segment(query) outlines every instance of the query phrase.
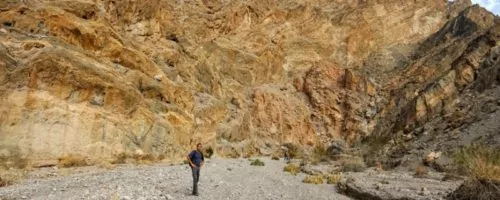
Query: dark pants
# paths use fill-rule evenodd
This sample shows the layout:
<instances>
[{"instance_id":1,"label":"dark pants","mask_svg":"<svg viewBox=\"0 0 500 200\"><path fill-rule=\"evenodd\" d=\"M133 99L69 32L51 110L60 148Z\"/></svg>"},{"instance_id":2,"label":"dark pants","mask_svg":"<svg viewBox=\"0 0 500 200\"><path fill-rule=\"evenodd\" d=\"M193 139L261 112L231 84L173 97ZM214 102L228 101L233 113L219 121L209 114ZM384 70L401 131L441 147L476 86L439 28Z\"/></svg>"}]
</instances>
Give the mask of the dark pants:
<instances>
[{"instance_id":1,"label":"dark pants","mask_svg":"<svg viewBox=\"0 0 500 200\"><path fill-rule=\"evenodd\" d=\"M198 183L200 175L200 168L198 167L193 167L195 168L192 167L193 183L193 191L192 193L197 195L198 193Z\"/></svg>"}]
</instances>

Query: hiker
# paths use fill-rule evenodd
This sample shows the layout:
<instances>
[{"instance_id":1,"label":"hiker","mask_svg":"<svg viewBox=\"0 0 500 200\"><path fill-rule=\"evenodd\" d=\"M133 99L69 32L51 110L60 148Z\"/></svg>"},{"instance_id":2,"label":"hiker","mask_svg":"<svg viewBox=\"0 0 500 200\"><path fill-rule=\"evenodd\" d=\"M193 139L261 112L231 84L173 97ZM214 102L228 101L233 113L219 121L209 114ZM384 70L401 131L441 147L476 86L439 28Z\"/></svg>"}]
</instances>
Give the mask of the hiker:
<instances>
[{"instance_id":1,"label":"hiker","mask_svg":"<svg viewBox=\"0 0 500 200\"><path fill-rule=\"evenodd\" d=\"M187 157L192 170L193 182L193 188L192 195L198 196L199 195L198 190L198 183L200 176L200 168L203 166L204 162L204 157L202 151L202 144L198 143L196 147L196 150L193 150Z\"/></svg>"}]
</instances>

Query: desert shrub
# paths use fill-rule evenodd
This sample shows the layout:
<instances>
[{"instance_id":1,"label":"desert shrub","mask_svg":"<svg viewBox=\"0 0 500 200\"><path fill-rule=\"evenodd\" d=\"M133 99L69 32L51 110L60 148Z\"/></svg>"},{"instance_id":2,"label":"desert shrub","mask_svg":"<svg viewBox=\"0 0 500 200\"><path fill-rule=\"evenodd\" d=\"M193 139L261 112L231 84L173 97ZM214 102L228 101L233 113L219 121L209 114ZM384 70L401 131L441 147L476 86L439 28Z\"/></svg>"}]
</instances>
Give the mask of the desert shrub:
<instances>
[{"instance_id":1,"label":"desert shrub","mask_svg":"<svg viewBox=\"0 0 500 200\"><path fill-rule=\"evenodd\" d=\"M156 157L154 155L150 154L136 154L133 156L136 162L136 163L143 164L149 164L156 161Z\"/></svg>"},{"instance_id":2,"label":"desert shrub","mask_svg":"<svg viewBox=\"0 0 500 200\"><path fill-rule=\"evenodd\" d=\"M284 145L287 149L287 151L289 158L299 158L302 154L302 152L300 148L296 145L291 143L288 143Z\"/></svg>"},{"instance_id":3,"label":"desert shrub","mask_svg":"<svg viewBox=\"0 0 500 200\"><path fill-rule=\"evenodd\" d=\"M323 144L320 143L316 145L313 151L313 161L311 162L322 162L327 161L329 156L328 157L328 152L326 148L325 148Z\"/></svg>"},{"instance_id":4,"label":"desert shrub","mask_svg":"<svg viewBox=\"0 0 500 200\"><path fill-rule=\"evenodd\" d=\"M421 178L426 177L428 174L428 170L426 166L424 165L420 165L416 168L415 172L414 177Z\"/></svg>"},{"instance_id":5,"label":"desert shrub","mask_svg":"<svg viewBox=\"0 0 500 200\"><path fill-rule=\"evenodd\" d=\"M72 167L76 167L85 166L89 165L89 164L86 157L76 154L68 154L68 155L58 158L58 163L59 167L65 168Z\"/></svg>"},{"instance_id":6,"label":"desert shrub","mask_svg":"<svg viewBox=\"0 0 500 200\"><path fill-rule=\"evenodd\" d=\"M500 181L500 150L491 148L483 145L472 145L468 147L462 148L456 152L453 156L454 161L457 167L457 172L464 173L473 178L480 180L493 180Z\"/></svg>"},{"instance_id":7,"label":"desert shrub","mask_svg":"<svg viewBox=\"0 0 500 200\"><path fill-rule=\"evenodd\" d=\"M105 161L102 161L98 163L97 166L104 169L108 170L112 170L112 169L116 168L116 165L113 164L109 162Z\"/></svg>"},{"instance_id":8,"label":"desert shrub","mask_svg":"<svg viewBox=\"0 0 500 200\"><path fill-rule=\"evenodd\" d=\"M250 163L250 165L255 166L265 166L265 163L261 161L258 159L254 160Z\"/></svg>"},{"instance_id":9,"label":"desert shrub","mask_svg":"<svg viewBox=\"0 0 500 200\"><path fill-rule=\"evenodd\" d=\"M494 180L488 180L470 179L464 183L454 191L447 196L446 199L451 200L468 200L472 199L479 200L489 200L498 199L500 196L500 181Z\"/></svg>"},{"instance_id":10,"label":"desert shrub","mask_svg":"<svg viewBox=\"0 0 500 200\"><path fill-rule=\"evenodd\" d=\"M113 164L123 164L127 163L144 164L149 164L157 161L161 159L164 159L164 155L157 156L157 157L152 154L148 153L143 153L129 154L122 152L114 157L114 160L110 163Z\"/></svg>"},{"instance_id":11,"label":"desert shrub","mask_svg":"<svg viewBox=\"0 0 500 200\"><path fill-rule=\"evenodd\" d=\"M327 180L327 184L336 184L340 181L341 177L341 174L339 173L335 173L337 174L331 174L326 177Z\"/></svg>"},{"instance_id":12,"label":"desert shrub","mask_svg":"<svg viewBox=\"0 0 500 200\"><path fill-rule=\"evenodd\" d=\"M117 155L116 155L114 159L111 163L112 164L122 164L126 163L126 161L128 157L126 153L121 153Z\"/></svg>"},{"instance_id":13,"label":"desert shrub","mask_svg":"<svg viewBox=\"0 0 500 200\"><path fill-rule=\"evenodd\" d=\"M8 186L13 184L13 181L6 178L4 178L0 177L0 187L3 187Z\"/></svg>"},{"instance_id":14,"label":"desert shrub","mask_svg":"<svg viewBox=\"0 0 500 200\"><path fill-rule=\"evenodd\" d=\"M303 181L304 183L315 184L323 184L324 181L322 176L320 175L310 175L312 176L307 176Z\"/></svg>"},{"instance_id":15,"label":"desert shrub","mask_svg":"<svg viewBox=\"0 0 500 200\"><path fill-rule=\"evenodd\" d=\"M204 156L207 158L211 158L214 153L214 151L212 147L210 146L204 149Z\"/></svg>"},{"instance_id":16,"label":"desert shrub","mask_svg":"<svg viewBox=\"0 0 500 200\"><path fill-rule=\"evenodd\" d=\"M291 163L287 165L286 165L283 170L283 171L288 172L293 175L297 175L301 171L300 166L299 166L295 164Z\"/></svg>"},{"instance_id":17,"label":"desert shrub","mask_svg":"<svg viewBox=\"0 0 500 200\"><path fill-rule=\"evenodd\" d=\"M13 169L5 170L0 168L0 187L3 187L15 184L17 182L25 178L28 172L26 169ZM0 198L1 200L1 196Z\"/></svg>"},{"instance_id":18,"label":"desert shrub","mask_svg":"<svg viewBox=\"0 0 500 200\"><path fill-rule=\"evenodd\" d=\"M342 172L362 172L366 169L366 165L365 164L361 159L352 159L354 160L350 160L344 161L344 162L341 169Z\"/></svg>"}]
</instances>

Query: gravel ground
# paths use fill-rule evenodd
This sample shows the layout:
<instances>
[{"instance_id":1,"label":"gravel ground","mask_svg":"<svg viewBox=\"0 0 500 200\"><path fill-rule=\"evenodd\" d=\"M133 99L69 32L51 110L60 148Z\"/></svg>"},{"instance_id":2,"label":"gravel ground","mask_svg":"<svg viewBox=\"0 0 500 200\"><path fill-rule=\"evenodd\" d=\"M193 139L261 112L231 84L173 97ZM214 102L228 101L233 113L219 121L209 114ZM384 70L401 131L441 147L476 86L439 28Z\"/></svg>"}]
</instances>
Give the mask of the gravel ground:
<instances>
[{"instance_id":1,"label":"gravel ground","mask_svg":"<svg viewBox=\"0 0 500 200\"><path fill-rule=\"evenodd\" d=\"M201 173L201 177L199 189L201 195L197 197L190 195L192 184L191 170L185 165L156 164L148 166L140 166L126 165L107 171L90 167L82 172L73 175L44 178L29 178L18 184L7 187L0 188L0 199L4 200L17 199L68 199L145 199L200 199L215 200L224 199L233 200L300 199L317 200L330 199L340 200L349 198L337 193L335 186L326 184L318 185L305 184L301 182L305 175L293 176L282 171L285 165L284 161L276 161L265 158L261 158L267 165L262 167L251 166L249 161L245 159L213 159L207 162Z\"/></svg>"}]
</instances>

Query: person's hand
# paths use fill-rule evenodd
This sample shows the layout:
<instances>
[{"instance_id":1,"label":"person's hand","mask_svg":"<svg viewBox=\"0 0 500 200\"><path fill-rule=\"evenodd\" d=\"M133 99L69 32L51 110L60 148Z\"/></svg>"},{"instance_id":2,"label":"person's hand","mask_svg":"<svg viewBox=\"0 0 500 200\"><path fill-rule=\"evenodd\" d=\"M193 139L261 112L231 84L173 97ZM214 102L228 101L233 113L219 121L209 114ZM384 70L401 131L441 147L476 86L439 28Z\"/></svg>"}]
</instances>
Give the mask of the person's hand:
<instances>
[{"instance_id":1,"label":"person's hand","mask_svg":"<svg viewBox=\"0 0 500 200\"><path fill-rule=\"evenodd\" d=\"M191 163L190 162L190 166L193 168L195 168L195 165Z\"/></svg>"}]
</instances>

